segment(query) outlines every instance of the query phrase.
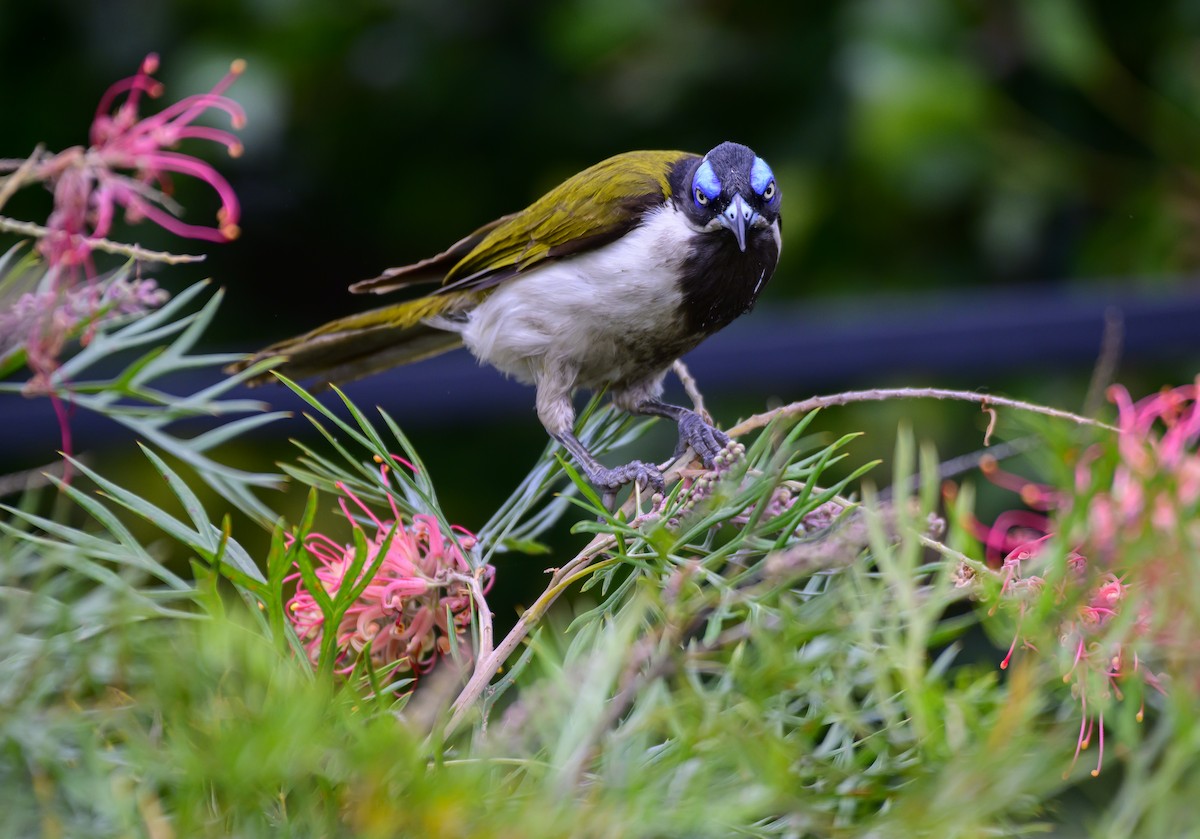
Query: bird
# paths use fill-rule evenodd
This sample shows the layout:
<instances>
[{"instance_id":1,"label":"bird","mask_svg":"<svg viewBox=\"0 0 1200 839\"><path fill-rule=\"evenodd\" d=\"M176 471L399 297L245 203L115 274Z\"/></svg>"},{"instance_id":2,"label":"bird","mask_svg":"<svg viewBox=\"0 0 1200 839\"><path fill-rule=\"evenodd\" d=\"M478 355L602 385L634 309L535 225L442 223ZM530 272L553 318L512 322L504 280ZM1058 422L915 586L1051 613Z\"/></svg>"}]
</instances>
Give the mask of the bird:
<instances>
[{"instance_id":1,"label":"bird","mask_svg":"<svg viewBox=\"0 0 1200 839\"><path fill-rule=\"evenodd\" d=\"M703 155L679 151L635 151L618 154L573 175L522 210L492 221L434 256L350 285L352 294L385 294L432 282L440 286L424 296L343 317L249 355L229 369L236 372L268 358L283 358L274 369L290 378L338 384L465 346L479 361L535 388L536 416L606 499L629 483L662 492L665 482L658 466L637 459L615 467L604 466L575 435L574 392L607 389L614 406L629 413L670 419L678 425L680 454L688 445L709 469L730 438L695 411L663 401L664 378L676 360L751 308L776 269L781 249L780 188L771 167L746 145L724 141ZM271 380L265 373L251 383Z\"/></svg>"}]
</instances>

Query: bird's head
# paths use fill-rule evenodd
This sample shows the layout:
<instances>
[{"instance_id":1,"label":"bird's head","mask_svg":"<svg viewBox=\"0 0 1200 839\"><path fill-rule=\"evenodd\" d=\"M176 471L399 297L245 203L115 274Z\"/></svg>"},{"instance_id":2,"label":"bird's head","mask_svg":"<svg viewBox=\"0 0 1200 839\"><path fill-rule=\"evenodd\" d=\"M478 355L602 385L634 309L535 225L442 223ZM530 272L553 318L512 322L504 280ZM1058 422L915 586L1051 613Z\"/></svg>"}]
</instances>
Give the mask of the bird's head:
<instances>
[{"instance_id":1,"label":"bird's head","mask_svg":"<svg viewBox=\"0 0 1200 839\"><path fill-rule=\"evenodd\" d=\"M717 146L681 173L683 177L676 192L677 204L697 229L708 233L732 235L742 251L746 250L747 239L768 228L779 218L780 190L770 166L746 146L731 142L725 142Z\"/></svg>"}]
</instances>

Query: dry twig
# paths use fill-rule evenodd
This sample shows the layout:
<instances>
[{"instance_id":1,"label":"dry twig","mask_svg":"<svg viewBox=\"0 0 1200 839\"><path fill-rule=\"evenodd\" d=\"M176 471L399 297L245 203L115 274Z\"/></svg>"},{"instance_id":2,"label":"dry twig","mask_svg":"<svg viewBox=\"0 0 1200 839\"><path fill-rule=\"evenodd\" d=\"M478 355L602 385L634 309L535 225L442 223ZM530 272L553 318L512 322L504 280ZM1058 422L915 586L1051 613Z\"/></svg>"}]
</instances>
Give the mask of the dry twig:
<instances>
[{"instance_id":1,"label":"dry twig","mask_svg":"<svg viewBox=\"0 0 1200 839\"><path fill-rule=\"evenodd\" d=\"M934 388L896 388L850 391L798 401L772 410L751 416L727 431L730 437L737 437L759 428L764 427L776 418L803 414L820 408L838 406L861 402L901 399L927 398L973 402L992 407L1006 407L1044 415L1110 431L1119 431L1113 426L1070 412L1038 405L1033 403L969 391Z\"/></svg>"},{"instance_id":2,"label":"dry twig","mask_svg":"<svg viewBox=\"0 0 1200 839\"><path fill-rule=\"evenodd\" d=\"M615 545L615 538L607 534L599 534L570 561L555 570L547 587L534 603L524 611L512 629L487 656L480 654L470 678L451 707L451 715L441 736L448 737L462 722L470 709L486 691L491 681L517 647L533 629L560 595L573 584L587 574L592 563ZM668 482L677 479L681 471L691 463L694 455L689 451L663 469L664 477ZM634 513L637 505L636 493L632 493L622 509L628 515Z\"/></svg>"},{"instance_id":3,"label":"dry twig","mask_svg":"<svg viewBox=\"0 0 1200 839\"><path fill-rule=\"evenodd\" d=\"M42 157L43 147L39 144L31 155L19 164L11 174L4 177L0 186L0 209L4 206L11 197L24 183L29 172Z\"/></svg>"},{"instance_id":4,"label":"dry twig","mask_svg":"<svg viewBox=\"0 0 1200 839\"><path fill-rule=\"evenodd\" d=\"M169 265L200 262L206 259L204 255L173 254L168 252L148 250L137 245L128 245L101 238L83 238L84 242L90 249L129 257L135 259L163 263ZM0 216L0 230L40 239L52 232L44 226Z\"/></svg>"},{"instance_id":5,"label":"dry twig","mask_svg":"<svg viewBox=\"0 0 1200 839\"><path fill-rule=\"evenodd\" d=\"M693 410L711 424L711 417L706 410L703 398L696 381L682 360L676 360L673 365L673 371L681 383L689 399L693 405Z\"/></svg>"}]
</instances>

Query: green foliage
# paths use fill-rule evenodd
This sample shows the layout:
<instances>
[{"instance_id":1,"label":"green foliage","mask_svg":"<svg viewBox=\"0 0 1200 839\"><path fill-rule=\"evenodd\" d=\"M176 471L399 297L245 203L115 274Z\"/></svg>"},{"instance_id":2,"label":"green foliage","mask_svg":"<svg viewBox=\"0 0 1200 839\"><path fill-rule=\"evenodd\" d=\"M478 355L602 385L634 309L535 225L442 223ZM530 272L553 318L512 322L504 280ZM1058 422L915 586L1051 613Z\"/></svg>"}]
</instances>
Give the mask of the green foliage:
<instances>
[{"instance_id":1,"label":"green foliage","mask_svg":"<svg viewBox=\"0 0 1200 839\"><path fill-rule=\"evenodd\" d=\"M142 453L163 485L143 495L73 458L74 480L54 479L55 498L30 492L0 512L0 784L9 799L0 836L646 836L937 837L1016 836L1076 821L1089 836L1180 835L1189 828L1200 757L1191 686L1179 680L1163 696L1129 682L1079 681L1106 716L1111 756L1099 780L1071 764L1081 710L1052 648L1088 594L1065 596L1067 547L1055 539L1041 559L1046 585L1016 613L979 556L967 490L942 514L937 457L901 429L884 492L874 490L872 463L855 466L855 434L825 440L811 431L813 415L782 415L706 472L683 458L670 466L666 498L632 497L612 511L551 445L473 541L462 539L472 571L505 574L534 557L556 569L544 592L503 639L494 638L492 614L476 609L470 627L475 656L454 653L415 678L364 653L344 667L342 638L327 630L311 660L288 612L295 585L310 591L326 627L337 627L356 604L407 520L427 515L452 534L428 467L388 413L368 414L342 394L332 408L285 381L308 404L321 444L302 442L281 468L308 498L296 521L277 514L258 494L275 476L222 467L213 450L259 424L236 419L198 437L178 438L168 426L177 418L258 407L224 395L237 379L192 395L170 396L149 386L153 378L228 358L187 354L192 341L213 316L217 298L189 315L193 291L134 323L103 323L68 373L132 349L143 353L118 376L78 381L80 405L122 421L143 436ZM402 520L349 531L344 586L329 592L306 545L326 503L350 497L366 505L346 517L394 509ZM647 428L594 401L582 414L578 433L595 452L624 445ZM1106 494L1122 461L1109 438L1099 439L1082 505ZM1016 629L1047 655L1022 655L1002 674L979 623L999 640ZM259 514L238 533L226 510L207 510L193 486L217 487L228 504L253 498ZM190 575L172 569L130 527L136 519L192 559ZM580 548L573 558L546 553L538 538L565 516ZM1081 437L1057 439L1060 485L1072 485ZM1097 643L1134 644L1131 618L1122 618ZM1080 815L1071 802L1109 790L1108 802ZM247 549L260 526L272 531L264 556ZM1154 478L1146 486L1181 495L1172 478ZM1135 722L1134 707L1145 699L1147 722ZM964 568L982 581L964 588ZM1078 512L1064 527L1086 526Z\"/></svg>"},{"instance_id":2,"label":"green foliage","mask_svg":"<svg viewBox=\"0 0 1200 839\"><path fill-rule=\"evenodd\" d=\"M297 558L276 541L264 583L231 563L233 540L202 520L185 524L92 473L110 499L153 523L256 596L248 613L226 612L203 573L193 588L142 556L137 571L169 583L170 604L191 601L200 609L163 611L149 586L137 588L147 604L134 611L126 582L102 571L122 531L108 507L69 486L66 495L93 519L87 529L58 526L16 509L9 512L61 541L11 528L9 557L24 557L24 567L55 562L54 586L35 593L58 604L48 624L29 611L5 638L60 637L50 671L37 666L50 652L8 662L14 678L32 684L6 728L5 795L20 802L7 826L13 836L40 829L78 835L383 835L830 835L874 829L881 835L973 835L1017 827L1060 785L1060 761L1030 761L1027 750L1054 729L1031 669L1005 688L990 670L957 666L946 611L959 600L946 563L929 561L916 537L929 529L932 495L843 510L840 524L804 533L804 524L837 496L840 486L820 488L822 475L851 439L823 445L804 437L806 420L790 429L770 426L701 498L676 488L660 513L635 522L601 508L582 485L580 528L611 545L576 576L593 603L540 625L499 691L484 704L492 721L450 730L442 712L455 686L432 675L402 711L362 695L360 678L342 682L270 638L281 628L282 570ZM334 424L354 442L338 444L343 455L371 453L384 436L351 406L353 421ZM302 459L342 481L366 478L359 465L312 460L307 450ZM148 452L189 514L199 516L177 474ZM910 486L911 443L902 436L893 486ZM988 804L965 809L945 785L957 790L990 789ZM15 564L5 564L11 589L36 589ZM797 491L790 509L768 510L783 485ZM315 494L295 532L311 528ZM88 622L88 631L71 633L66 617ZM98 524L108 537L85 537Z\"/></svg>"},{"instance_id":3,"label":"green foliage","mask_svg":"<svg viewBox=\"0 0 1200 839\"><path fill-rule=\"evenodd\" d=\"M87 344L54 372L47 391L77 407L99 413L129 429L140 439L167 452L189 466L199 478L232 505L265 522L273 516L253 490L279 485L279 475L251 473L221 463L208 456L209 451L243 434L281 418L286 414L265 411L266 406L258 401L224 398L231 389L263 368L252 368L193 394L181 396L156 387L155 382L178 372L230 363L241 356L229 354L190 354L198 339L211 324L223 296L219 290L195 313L186 310L205 289L205 282L190 287L157 310L141 317L113 320L96 329ZM183 419L195 417L222 417L241 413L248 415L189 438L179 436L167 428ZM21 394L25 386L19 382L0 382L0 393ZM106 284L122 281L131 269L127 266L112 276L94 282ZM23 365L23 355L14 352L5 366L11 372ZM85 378L95 370L109 371L115 361L125 364L118 373ZM102 314L97 313L80 330L94 326ZM131 361L125 358L139 352Z\"/></svg>"},{"instance_id":4,"label":"green foliage","mask_svg":"<svg viewBox=\"0 0 1200 839\"><path fill-rule=\"evenodd\" d=\"M866 486L863 506L846 499L871 464L827 482L827 470L853 453L853 434L826 443L808 434L812 413L790 426L776 421L714 473L690 473L663 499L636 498L610 511L551 446L479 535L471 562L500 564L565 514L591 542L548 586L544 604L523 617L524 644L486 689L472 695L449 665L412 684L360 659L348 677L334 675L337 637L330 632L311 666L287 618L288 577L297 571L331 626L341 621L397 532L393 525L375 554L356 530L347 587L326 596L304 550L322 498L349 491L371 505L436 516L449 533L430 472L390 415L373 421L343 395L336 411L288 383L311 407L325 447L304 444L283 470L311 492L298 522L276 521L268 557L257 563L223 519L217 524L188 485L215 474L209 460L178 456L181 445L158 425L145 425L174 451L184 472L143 447L166 492L151 500L75 461L78 477L101 495L60 480L57 508L43 515L34 496L4 511L5 758L1 764L11 835L483 835L995 835L1023 833L1061 791L1074 722L1048 660L1025 663L1003 682L994 667L961 662L960 641L973 622L941 545L935 458L926 450L918 470L911 435L901 432L886 503ZM87 385L84 394L136 394L165 409L168 400L146 390L138 371L168 372L194 363L177 342L118 377ZM145 521L195 557L192 581L165 568L122 521L127 513ZM581 418L581 436L602 452L646 428L593 403ZM147 318L97 335L94 353L150 333L174 337L187 329ZM143 423L167 418L96 397L88 406ZM253 473L221 472L231 499L263 483ZM571 616L545 608L566 588L577 592ZM221 388L175 402L189 414ZM492 617L475 615L476 642L481 643ZM243 596L228 605L224 580ZM253 426L234 423L227 440ZM1123 733L1132 755L1139 737ZM380 460L394 480L379 480Z\"/></svg>"}]
</instances>

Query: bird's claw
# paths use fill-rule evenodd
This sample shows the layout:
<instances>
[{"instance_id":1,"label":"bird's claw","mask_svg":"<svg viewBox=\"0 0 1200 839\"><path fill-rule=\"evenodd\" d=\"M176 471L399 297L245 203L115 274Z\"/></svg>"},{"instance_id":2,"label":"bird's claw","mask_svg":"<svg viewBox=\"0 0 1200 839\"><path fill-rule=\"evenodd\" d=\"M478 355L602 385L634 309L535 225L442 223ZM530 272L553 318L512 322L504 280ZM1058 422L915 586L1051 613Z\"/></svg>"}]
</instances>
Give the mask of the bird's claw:
<instances>
[{"instance_id":1,"label":"bird's claw","mask_svg":"<svg viewBox=\"0 0 1200 839\"><path fill-rule=\"evenodd\" d=\"M698 413L688 412L679 419L679 443L675 453L677 457L689 445L707 468L712 468L719 454L730 445L730 439L725 433L710 425Z\"/></svg>"},{"instance_id":2,"label":"bird's claw","mask_svg":"<svg viewBox=\"0 0 1200 839\"><path fill-rule=\"evenodd\" d=\"M655 493L663 493L665 485L663 476L657 465L636 460L623 465L611 468L601 467L588 476L590 481L601 493L605 506L612 507L617 492L627 484L634 483Z\"/></svg>"},{"instance_id":3,"label":"bird's claw","mask_svg":"<svg viewBox=\"0 0 1200 839\"><path fill-rule=\"evenodd\" d=\"M589 478L593 485L605 492L615 492L625 485L634 482L645 488L661 493L665 487L663 475L657 466L651 463L635 460L621 466L596 470Z\"/></svg>"}]
</instances>

